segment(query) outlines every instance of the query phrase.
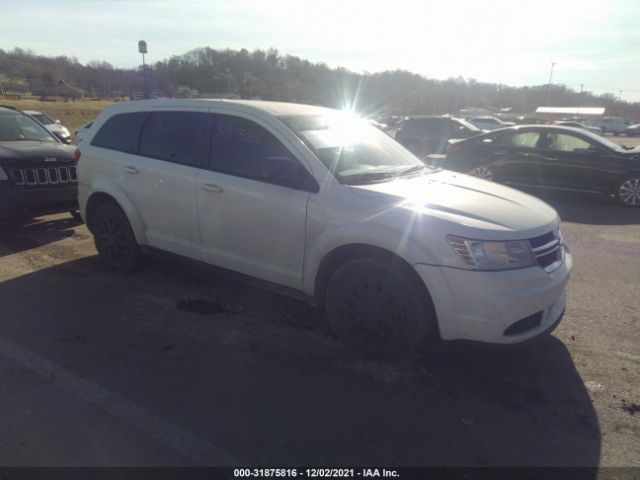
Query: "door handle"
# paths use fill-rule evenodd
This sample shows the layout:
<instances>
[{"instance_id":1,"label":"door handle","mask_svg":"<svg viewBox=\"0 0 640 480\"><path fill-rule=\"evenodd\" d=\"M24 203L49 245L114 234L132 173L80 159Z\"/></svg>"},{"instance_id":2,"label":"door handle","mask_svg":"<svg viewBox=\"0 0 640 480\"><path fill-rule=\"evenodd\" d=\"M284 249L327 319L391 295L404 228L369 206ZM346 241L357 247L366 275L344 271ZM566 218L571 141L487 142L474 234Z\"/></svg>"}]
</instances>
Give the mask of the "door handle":
<instances>
[{"instance_id":1,"label":"door handle","mask_svg":"<svg viewBox=\"0 0 640 480\"><path fill-rule=\"evenodd\" d=\"M138 174L139 172L140 171L136 168L131 166L126 166L122 167L122 170L128 173L134 174Z\"/></svg>"},{"instance_id":2,"label":"door handle","mask_svg":"<svg viewBox=\"0 0 640 480\"><path fill-rule=\"evenodd\" d=\"M209 183L205 184L202 184L203 191L204 190L210 192L218 193L222 193L223 192L223 188L215 184Z\"/></svg>"}]
</instances>

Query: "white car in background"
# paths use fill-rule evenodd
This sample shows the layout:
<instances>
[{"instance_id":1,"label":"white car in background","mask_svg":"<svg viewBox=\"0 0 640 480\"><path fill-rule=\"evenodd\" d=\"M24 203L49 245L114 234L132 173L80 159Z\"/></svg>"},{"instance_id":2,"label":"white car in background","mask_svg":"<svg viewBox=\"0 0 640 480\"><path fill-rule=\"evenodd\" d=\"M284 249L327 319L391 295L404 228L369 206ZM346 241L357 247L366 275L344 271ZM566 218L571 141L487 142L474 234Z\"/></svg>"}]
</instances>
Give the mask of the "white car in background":
<instances>
[{"instance_id":1,"label":"white car in background","mask_svg":"<svg viewBox=\"0 0 640 480\"><path fill-rule=\"evenodd\" d=\"M467 119L468 123L469 122L478 128L488 131L516 125L514 122L505 122L495 117L489 116L481 116L479 117L472 117Z\"/></svg>"},{"instance_id":2,"label":"white car in background","mask_svg":"<svg viewBox=\"0 0 640 480\"><path fill-rule=\"evenodd\" d=\"M462 174L428 167L388 135L353 115L320 107L286 103L251 101L162 99L107 105L78 145L79 202L83 219L94 236L97 251L108 268L125 273L135 267L144 251L161 250L239 273L298 296L323 309L332 328L345 343L365 353L378 356L403 355L418 348L429 338L515 344L550 332L565 312L565 290L573 263L560 234L558 213L544 202L517 190Z\"/></svg>"},{"instance_id":3,"label":"white car in background","mask_svg":"<svg viewBox=\"0 0 640 480\"><path fill-rule=\"evenodd\" d=\"M602 130L602 134L604 135L608 133L611 133L615 135L619 135L626 132L627 124L623 118L619 117L604 117L599 121L599 126Z\"/></svg>"},{"instance_id":4,"label":"white car in background","mask_svg":"<svg viewBox=\"0 0 640 480\"><path fill-rule=\"evenodd\" d=\"M23 112L43 125L48 131L52 133L63 142L67 144L71 143L71 136L69 130L64 126L60 124L60 120L55 120L43 112L31 110L24 110Z\"/></svg>"}]
</instances>

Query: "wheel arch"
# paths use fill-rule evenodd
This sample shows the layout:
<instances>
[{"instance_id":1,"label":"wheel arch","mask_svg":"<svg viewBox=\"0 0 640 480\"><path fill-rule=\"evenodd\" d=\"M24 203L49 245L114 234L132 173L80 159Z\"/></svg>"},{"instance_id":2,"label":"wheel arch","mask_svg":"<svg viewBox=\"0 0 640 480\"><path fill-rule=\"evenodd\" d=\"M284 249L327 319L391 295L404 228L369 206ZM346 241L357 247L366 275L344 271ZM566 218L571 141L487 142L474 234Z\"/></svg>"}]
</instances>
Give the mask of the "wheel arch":
<instances>
[{"instance_id":1,"label":"wheel arch","mask_svg":"<svg viewBox=\"0 0 640 480\"><path fill-rule=\"evenodd\" d=\"M119 187L111 182L103 181L98 181L92 186L92 191L87 200L85 210L85 219L88 229L92 232L92 217L96 207L102 202L109 201L113 202L121 208L127 217L137 241L138 245L146 245L147 243L144 225L141 218L133 204Z\"/></svg>"},{"instance_id":2,"label":"wheel arch","mask_svg":"<svg viewBox=\"0 0 640 480\"><path fill-rule=\"evenodd\" d=\"M355 243L338 246L326 254L320 263L315 276L314 289L314 299L317 307L323 308L324 302L325 291L332 273L341 265L348 261L363 258L372 258L399 267L416 286L423 295L428 307L432 310L433 318L436 316L435 307L430 292L415 270L405 259L393 252L382 247L372 245Z\"/></svg>"}]
</instances>

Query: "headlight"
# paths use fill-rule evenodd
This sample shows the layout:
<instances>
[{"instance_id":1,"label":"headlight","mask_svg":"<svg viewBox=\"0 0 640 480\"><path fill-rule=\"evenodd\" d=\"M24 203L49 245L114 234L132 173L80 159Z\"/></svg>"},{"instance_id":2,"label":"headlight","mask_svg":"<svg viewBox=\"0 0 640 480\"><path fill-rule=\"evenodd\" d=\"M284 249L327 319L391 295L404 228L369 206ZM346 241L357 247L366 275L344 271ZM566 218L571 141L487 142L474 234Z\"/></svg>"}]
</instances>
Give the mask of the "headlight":
<instances>
[{"instance_id":1,"label":"headlight","mask_svg":"<svg viewBox=\"0 0 640 480\"><path fill-rule=\"evenodd\" d=\"M8 180L8 179L6 172L2 169L4 168L0 167L0 181L4 181Z\"/></svg>"},{"instance_id":2,"label":"headlight","mask_svg":"<svg viewBox=\"0 0 640 480\"><path fill-rule=\"evenodd\" d=\"M449 243L456 252L472 270L501 270L523 268L536 265L536 260L531 249L530 243L526 240L497 242L499 241L486 241L467 239L452 236L448 236L447 239Z\"/></svg>"}]
</instances>

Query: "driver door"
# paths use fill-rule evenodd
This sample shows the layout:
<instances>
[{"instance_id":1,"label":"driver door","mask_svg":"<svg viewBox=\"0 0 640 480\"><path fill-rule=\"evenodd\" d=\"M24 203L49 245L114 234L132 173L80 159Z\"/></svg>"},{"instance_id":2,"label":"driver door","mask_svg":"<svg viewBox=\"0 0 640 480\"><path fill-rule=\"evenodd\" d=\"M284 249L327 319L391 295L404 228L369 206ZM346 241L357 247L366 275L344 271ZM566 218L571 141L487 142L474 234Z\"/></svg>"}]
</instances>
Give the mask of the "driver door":
<instances>
[{"instance_id":1,"label":"driver door","mask_svg":"<svg viewBox=\"0 0 640 480\"><path fill-rule=\"evenodd\" d=\"M212 120L209 169L198 171L196 195L201 242L200 249L204 261L238 272L292 288L301 289L306 227L307 203L313 191L317 191L317 183L296 157L274 133L251 119L231 115L213 114Z\"/></svg>"}]
</instances>

